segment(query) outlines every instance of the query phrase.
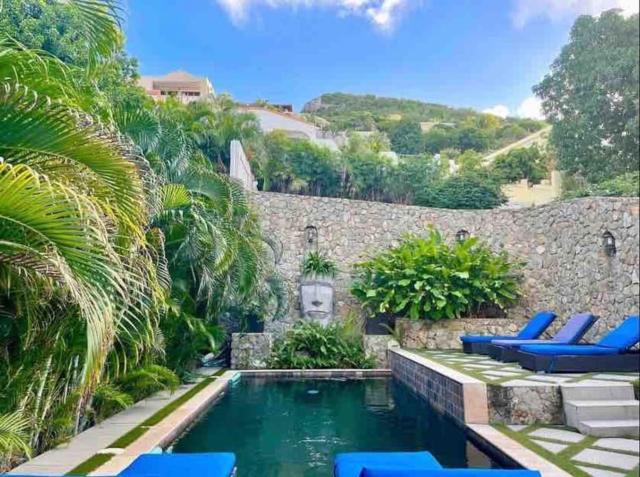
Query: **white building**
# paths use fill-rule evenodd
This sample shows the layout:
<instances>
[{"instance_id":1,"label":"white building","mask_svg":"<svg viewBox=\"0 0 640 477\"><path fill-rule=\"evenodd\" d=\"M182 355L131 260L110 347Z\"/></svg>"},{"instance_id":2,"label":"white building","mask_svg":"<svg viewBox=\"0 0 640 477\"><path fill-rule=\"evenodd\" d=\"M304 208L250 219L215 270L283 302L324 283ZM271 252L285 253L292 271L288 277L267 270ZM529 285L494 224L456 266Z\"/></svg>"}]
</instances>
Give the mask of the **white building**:
<instances>
[{"instance_id":1,"label":"white building","mask_svg":"<svg viewBox=\"0 0 640 477\"><path fill-rule=\"evenodd\" d=\"M326 147L334 151L339 149L335 139L331 134L324 131L313 123L309 122L302 117L296 114L291 112L275 110L260 106L254 105L240 106L241 110L254 114L257 118L264 133L269 133L275 131L280 131L286 134L287 137L294 139L306 139L318 145Z\"/></svg>"}]
</instances>

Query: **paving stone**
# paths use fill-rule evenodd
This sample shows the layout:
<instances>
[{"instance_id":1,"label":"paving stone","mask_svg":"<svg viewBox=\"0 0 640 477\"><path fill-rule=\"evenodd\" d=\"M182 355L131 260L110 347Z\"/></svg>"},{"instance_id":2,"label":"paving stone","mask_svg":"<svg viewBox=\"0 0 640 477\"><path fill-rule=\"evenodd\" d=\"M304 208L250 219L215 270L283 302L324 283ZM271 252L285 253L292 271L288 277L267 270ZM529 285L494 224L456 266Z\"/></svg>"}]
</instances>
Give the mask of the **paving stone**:
<instances>
[{"instance_id":1,"label":"paving stone","mask_svg":"<svg viewBox=\"0 0 640 477\"><path fill-rule=\"evenodd\" d=\"M585 472L592 477L623 477L627 474L620 473L599 469L583 466L576 466Z\"/></svg>"},{"instance_id":2,"label":"paving stone","mask_svg":"<svg viewBox=\"0 0 640 477\"><path fill-rule=\"evenodd\" d=\"M607 466L623 469L629 471L635 468L640 462L638 457L629 455L606 451L591 449L585 449L573 457L572 460L589 464L603 465L605 462Z\"/></svg>"},{"instance_id":3,"label":"paving stone","mask_svg":"<svg viewBox=\"0 0 640 477\"><path fill-rule=\"evenodd\" d=\"M564 442L572 443L576 443L582 441L585 437L584 435L574 432L561 429L552 428L548 428L544 427L536 430L528 435L531 437L538 437L556 440Z\"/></svg>"},{"instance_id":4,"label":"paving stone","mask_svg":"<svg viewBox=\"0 0 640 477\"><path fill-rule=\"evenodd\" d=\"M490 369L491 367L491 366L476 364L466 364L462 366L466 368L481 369Z\"/></svg>"},{"instance_id":5,"label":"paving stone","mask_svg":"<svg viewBox=\"0 0 640 477\"><path fill-rule=\"evenodd\" d=\"M516 432L520 432L528 427L528 425L508 425L507 427L512 430Z\"/></svg>"},{"instance_id":6,"label":"paving stone","mask_svg":"<svg viewBox=\"0 0 640 477\"><path fill-rule=\"evenodd\" d=\"M533 440L531 441L543 448L555 454L556 454L567 448L568 446L567 444L563 444L555 443L539 440Z\"/></svg>"},{"instance_id":7,"label":"paving stone","mask_svg":"<svg viewBox=\"0 0 640 477\"><path fill-rule=\"evenodd\" d=\"M640 453L640 441L632 439L618 438L601 438L593 444L594 447L605 448L609 450L614 450L625 451L635 453Z\"/></svg>"},{"instance_id":8,"label":"paving stone","mask_svg":"<svg viewBox=\"0 0 640 477\"><path fill-rule=\"evenodd\" d=\"M548 376L536 375L534 376L526 377L527 380L531 380L543 382L560 383L566 382L567 381L572 378L556 376Z\"/></svg>"},{"instance_id":9,"label":"paving stone","mask_svg":"<svg viewBox=\"0 0 640 477\"><path fill-rule=\"evenodd\" d=\"M640 378L638 377L640 376L621 375L615 374L598 374L593 376L594 379L598 379L609 380L619 381L632 382Z\"/></svg>"},{"instance_id":10,"label":"paving stone","mask_svg":"<svg viewBox=\"0 0 640 477\"><path fill-rule=\"evenodd\" d=\"M535 381L530 381L523 378L521 379L516 379L508 381L502 384L502 386L525 386L529 387L542 386L549 386L553 385L550 383Z\"/></svg>"},{"instance_id":11,"label":"paving stone","mask_svg":"<svg viewBox=\"0 0 640 477\"><path fill-rule=\"evenodd\" d=\"M496 370L492 370L488 371L483 371L482 374L484 375L502 377L509 377L518 376L518 374L519 373Z\"/></svg>"}]
</instances>

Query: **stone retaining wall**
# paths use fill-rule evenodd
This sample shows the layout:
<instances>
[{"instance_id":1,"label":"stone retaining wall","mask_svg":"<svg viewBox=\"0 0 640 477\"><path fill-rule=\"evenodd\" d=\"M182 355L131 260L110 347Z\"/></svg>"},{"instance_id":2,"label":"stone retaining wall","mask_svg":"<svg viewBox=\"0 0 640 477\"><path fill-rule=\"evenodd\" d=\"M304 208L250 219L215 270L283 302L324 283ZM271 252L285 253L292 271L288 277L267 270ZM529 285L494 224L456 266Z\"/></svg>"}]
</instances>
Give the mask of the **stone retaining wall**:
<instances>
[{"instance_id":1,"label":"stone retaining wall","mask_svg":"<svg viewBox=\"0 0 640 477\"><path fill-rule=\"evenodd\" d=\"M268 360L271 354L273 346L273 335L270 333L232 333L231 356L231 368L248 370L257 369L266 369Z\"/></svg>"},{"instance_id":2,"label":"stone retaining wall","mask_svg":"<svg viewBox=\"0 0 640 477\"><path fill-rule=\"evenodd\" d=\"M469 319L443 320L435 322L422 320L418 321L408 320L397 320L396 325L397 335L402 337L402 347L416 349L439 349L443 350L456 349L462 349L462 344L459 339L461 335L491 335L516 334L523 324L519 321L513 319L495 318L467 318Z\"/></svg>"},{"instance_id":3,"label":"stone retaining wall","mask_svg":"<svg viewBox=\"0 0 640 477\"><path fill-rule=\"evenodd\" d=\"M639 255L639 203L637 198L588 198L554 203L539 207L515 210L503 209L476 211L434 209L381 203L260 192L254 195L253 199L261 215L263 227L267 235L282 244L282 256L278 267L290 290L291 307L288 319L278 323L267 323L267 331L281 331L299 316L297 293L300 266L305 246L305 227L314 226L318 229L319 248L338 264L340 271L337 281L337 313L342 316L356 305L349 292L353 264L380 250L398 242L404 233L422 233L426 226L433 225L452 241L457 231L463 229L484 240L495 250L505 249L516 259L523 262L523 302L509 314L519 320L541 309L553 309L562 317L578 312L590 311L602 317L587 338L600 336L620 322L625 314L638 313L640 286L638 267ZM617 254L612 257L605 255L601 237L607 229L616 238Z\"/></svg>"}]
</instances>

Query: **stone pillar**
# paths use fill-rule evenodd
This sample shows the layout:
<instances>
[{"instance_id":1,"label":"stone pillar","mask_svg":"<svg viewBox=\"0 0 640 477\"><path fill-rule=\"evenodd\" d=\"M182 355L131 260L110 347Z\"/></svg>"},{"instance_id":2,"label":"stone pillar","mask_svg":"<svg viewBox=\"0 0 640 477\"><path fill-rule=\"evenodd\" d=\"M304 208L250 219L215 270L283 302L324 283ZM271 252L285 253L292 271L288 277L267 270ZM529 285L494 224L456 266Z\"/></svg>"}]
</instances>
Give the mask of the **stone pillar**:
<instances>
[{"instance_id":1,"label":"stone pillar","mask_svg":"<svg viewBox=\"0 0 640 477\"><path fill-rule=\"evenodd\" d=\"M273 337L271 333L232 333L231 358L231 369L266 369L268 361L272 351L273 343Z\"/></svg>"},{"instance_id":2,"label":"stone pillar","mask_svg":"<svg viewBox=\"0 0 640 477\"><path fill-rule=\"evenodd\" d=\"M381 368L388 368L388 348L395 346L399 346L398 344L391 335L366 335L363 337L364 345L364 350L366 355L374 358L376 363L376 367Z\"/></svg>"}]
</instances>

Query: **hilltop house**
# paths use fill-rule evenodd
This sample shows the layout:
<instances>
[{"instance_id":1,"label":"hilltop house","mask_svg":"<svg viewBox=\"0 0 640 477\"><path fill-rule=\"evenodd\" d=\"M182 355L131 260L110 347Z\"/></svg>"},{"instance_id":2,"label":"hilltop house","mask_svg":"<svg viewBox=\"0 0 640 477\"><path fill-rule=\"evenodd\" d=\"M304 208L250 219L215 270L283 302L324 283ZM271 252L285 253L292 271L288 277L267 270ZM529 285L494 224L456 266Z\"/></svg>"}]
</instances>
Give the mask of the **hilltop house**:
<instances>
[{"instance_id":1,"label":"hilltop house","mask_svg":"<svg viewBox=\"0 0 640 477\"><path fill-rule=\"evenodd\" d=\"M185 104L200 100L209 97L215 96L215 92L211 83L208 78L193 75L184 71L175 71L163 76L142 76L138 83L155 101L162 101L170 96L175 97Z\"/></svg>"}]
</instances>

